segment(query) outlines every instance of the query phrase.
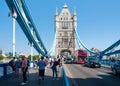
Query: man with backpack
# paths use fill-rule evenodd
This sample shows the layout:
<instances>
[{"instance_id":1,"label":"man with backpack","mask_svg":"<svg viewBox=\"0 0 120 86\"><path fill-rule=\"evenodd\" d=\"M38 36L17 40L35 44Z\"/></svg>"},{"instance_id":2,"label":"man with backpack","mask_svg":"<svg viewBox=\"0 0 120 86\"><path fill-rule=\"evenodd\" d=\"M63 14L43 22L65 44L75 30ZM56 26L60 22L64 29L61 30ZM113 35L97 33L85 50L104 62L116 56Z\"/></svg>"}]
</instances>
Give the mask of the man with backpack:
<instances>
[{"instance_id":1,"label":"man with backpack","mask_svg":"<svg viewBox=\"0 0 120 86\"><path fill-rule=\"evenodd\" d=\"M12 60L10 60L9 65L10 66L11 66L14 73L15 73L16 68L15 63L16 63L15 58L14 56Z\"/></svg>"}]
</instances>

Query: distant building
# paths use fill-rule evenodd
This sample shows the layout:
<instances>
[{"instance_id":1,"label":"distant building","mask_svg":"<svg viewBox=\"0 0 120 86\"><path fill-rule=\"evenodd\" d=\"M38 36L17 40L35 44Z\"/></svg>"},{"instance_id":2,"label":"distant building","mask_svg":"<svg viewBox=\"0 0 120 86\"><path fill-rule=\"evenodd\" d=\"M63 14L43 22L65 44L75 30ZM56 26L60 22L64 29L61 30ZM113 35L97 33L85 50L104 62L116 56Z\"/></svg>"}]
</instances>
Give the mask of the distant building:
<instances>
[{"instance_id":1,"label":"distant building","mask_svg":"<svg viewBox=\"0 0 120 86\"><path fill-rule=\"evenodd\" d=\"M2 55L2 50L0 48L0 55Z\"/></svg>"},{"instance_id":2,"label":"distant building","mask_svg":"<svg viewBox=\"0 0 120 86\"><path fill-rule=\"evenodd\" d=\"M96 48L91 48L92 51L96 52L100 52L100 50Z\"/></svg>"}]
</instances>

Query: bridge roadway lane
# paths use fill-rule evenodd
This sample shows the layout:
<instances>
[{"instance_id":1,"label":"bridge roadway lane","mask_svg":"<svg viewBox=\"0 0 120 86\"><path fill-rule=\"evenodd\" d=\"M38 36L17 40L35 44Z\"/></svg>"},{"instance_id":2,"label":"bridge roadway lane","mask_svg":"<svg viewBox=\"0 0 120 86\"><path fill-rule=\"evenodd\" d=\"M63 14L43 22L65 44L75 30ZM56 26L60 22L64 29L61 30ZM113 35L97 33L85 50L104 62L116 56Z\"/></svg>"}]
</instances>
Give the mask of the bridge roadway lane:
<instances>
[{"instance_id":1,"label":"bridge roadway lane","mask_svg":"<svg viewBox=\"0 0 120 86\"><path fill-rule=\"evenodd\" d=\"M70 79L71 77L70 81L72 85L70 86L120 86L120 76L115 76L110 73L112 73L110 69L106 69L105 71L105 68L91 68L85 67L81 65L77 64L65 64L64 66L67 74Z\"/></svg>"}]
</instances>

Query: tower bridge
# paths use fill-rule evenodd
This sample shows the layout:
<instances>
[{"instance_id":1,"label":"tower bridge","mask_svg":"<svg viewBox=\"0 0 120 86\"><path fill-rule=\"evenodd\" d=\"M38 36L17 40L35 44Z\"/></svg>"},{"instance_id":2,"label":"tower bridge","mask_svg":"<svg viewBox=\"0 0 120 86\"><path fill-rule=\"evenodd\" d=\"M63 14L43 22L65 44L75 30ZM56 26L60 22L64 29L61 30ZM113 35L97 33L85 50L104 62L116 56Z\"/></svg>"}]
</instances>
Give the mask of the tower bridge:
<instances>
[{"instance_id":1,"label":"tower bridge","mask_svg":"<svg viewBox=\"0 0 120 86\"><path fill-rule=\"evenodd\" d=\"M45 47L43 42L42 41L35 25L30 14L26 4L24 0L6 0L6 2L13 16L13 19L17 20L18 23L23 31L29 42L36 50L38 53L44 56L48 57L51 53L55 55L56 56L61 54L66 56L67 55L74 55L76 46L78 45L80 49L82 47L90 53L95 54L99 54L100 58L103 58L101 57L108 54L105 53L109 51L109 55L115 54L116 54L120 53L119 49L117 50L115 50L115 48L116 48L120 45L120 41L119 41L115 43L110 47L104 50L99 53L92 51L85 46L80 39L80 38L77 31L77 14L75 9L72 15L69 10L67 5L65 4L62 9L61 13L59 14L57 9L56 8L55 19L55 36L53 45L50 51L47 51L46 47ZM115 51L110 52L111 49L112 51L114 47L114 49ZM16 18L15 16L16 14Z\"/></svg>"},{"instance_id":2,"label":"tower bridge","mask_svg":"<svg viewBox=\"0 0 120 86\"><path fill-rule=\"evenodd\" d=\"M76 12L75 10L73 14L70 13L70 12L67 5L65 4L63 7L61 12L59 16L58 12L56 8L55 19L55 26L56 38L56 42L55 46L56 44L55 48L56 54L57 55L61 54L66 56L66 55L70 54L74 54L76 45L75 36L73 32L77 24L77 19Z\"/></svg>"},{"instance_id":3,"label":"tower bridge","mask_svg":"<svg viewBox=\"0 0 120 86\"><path fill-rule=\"evenodd\" d=\"M42 41L33 21L26 4L25 5L25 0L5 0L12 14L12 16L18 23L23 31L29 42L35 48L37 52L43 56L48 57L49 54L61 55L66 56L70 55L74 55L76 46L77 46L78 43L79 49L81 46L90 53L97 55L100 55L97 57L101 58L104 56L108 56L118 54L120 54L120 47L119 49L120 44L120 40L114 43L109 47L104 50L99 52L100 53L94 52L92 51L85 46L80 39L79 35L77 32L77 14L75 9L72 15L69 10L67 5L65 4L62 9L61 13L59 14L57 9L56 8L55 19L55 36L53 45L49 52L47 50ZM112 77L114 76L109 74L111 74L110 65L103 65L104 68L98 69L92 69L84 67L78 64L73 64L75 65L69 64L71 65L64 64L62 68L60 69L59 74L57 73L59 77L59 81L58 79L55 80L51 79L52 73L51 68L48 64L48 68L46 70L45 80L41 81L41 82L39 85L37 81L38 79L38 70L37 70L33 68L30 71L29 69L28 77L29 83L26 84L26 86L49 86L73 86L71 85L78 86L82 85L85 86L97 86L95 85L102 86L118 86L120 85L120 81L119 77ZM4 64L0 64L0 84L2 86L20 86L21 80L22 82L22 78L20 75L19 77L13 76L12 73L10 66L9 67L8 63L2 63ZM1 78L8 78L6 79L1 80ZM14 77L10 77L11 75ZM116 72L115 70L114 73ZM69 78L69 82L68 80Z\"/></svg>"}]
</instances>

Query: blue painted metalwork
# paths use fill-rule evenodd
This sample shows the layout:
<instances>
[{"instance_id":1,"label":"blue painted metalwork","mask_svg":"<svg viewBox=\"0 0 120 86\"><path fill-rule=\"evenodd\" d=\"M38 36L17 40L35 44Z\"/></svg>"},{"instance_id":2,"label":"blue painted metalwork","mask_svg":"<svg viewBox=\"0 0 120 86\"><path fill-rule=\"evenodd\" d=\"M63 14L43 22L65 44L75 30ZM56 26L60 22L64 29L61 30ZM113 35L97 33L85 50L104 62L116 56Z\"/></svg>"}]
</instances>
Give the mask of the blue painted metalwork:
<instances>
[{"instance_id":1,"label":"blue painted metalwork","mask_svg":"<svg viewBox=\"0 0 120 86\"><path fill-rule=\"evenodd\" d=\"M1 78L7 77L7 76L12 74L12 69L11 72L7 72L11 70L8 69L9 64L8 66L8 63L1 63L0 66L0 74L1 72L0 77Z\"/></svg>"},{"instance_id":2,"label":"blue painted metalwork","mask_svg":"<svg viewBox=\"0 0 120 86\"><path fill-rule=\"evenodd\" d=\"M109 55L118 54L119 53L120 55L120 50L116 50L116 51L105 54L103 55L111 56Z\"/></svg>"},{"instance_id":3,"label":"blue painted metalwork","mask_svg":"<svg viewBox=\"0 0 120 86\"><path fill-rule=\"evenodd\" d=\"M84 47L82 48L84 48L90 53L96 55L100 54L99 53L89 50L82 42L79 37L79 36L77 32L75 28L74 34L75 32L77 42L80 48L80 45Z\"/></svg>"},{"instance_id":4,"label":"blue painted metalwork","mask_svg":"<svg viewBox=\"0 0 120 86\"><path fill-rule=\"evenodd\" d=\"M66 73L64 69L64 66L62 66L62 70L63 78L63 86L70 86L70 84L67 77Z\"/></svg>"},{"instance_id":5,"label":"blue painted metalwork","mask_svg":"<svg viewBox=\"0 0 120 86\"><path fill-rule=\"evenodd\" d=\"M111 55L120 53L120 50L110 51L113 49L119 46L120 44L120 40L119 40L113 44L109 47L104 50L105 51L100 52L101 56L106 55L108 56Z\"/></svg>"},{"instance_id":6,"label":"blue painted metalwork","mask_svg":"<svg viewBox=\"0 0 120 86\"><path fill-rule=\"evenodd\" d=\"M55 56L55 52L56 40L56 33L55 33L53 45L52 46L48 53L50 56Z\"/></svg>"},{"instance_id":7,"label":"blue painted metalwork","mask_svg":"<svg viewBox=\"0 0 120 86\"><path fill-rule=\"evenodd\" d=\"M24 11L25 9L25 13L27 16L26 17L28 18L31 23L31 24L33 27L35 32L38 39L39 42L40 40L40 44L43 45L43 43L39 35L34 23L32 19L32 17L31 17L26 5L24 0L21 0L23 7ZM45 47L43 46L42 46L45 51L46 54L47 52L47 51Z\"/></svg>"},{"instance_id":8,"label":"blue painted metalwork","mask_svg":"<svg viewBox=\"0 0 120 86\"><path fill-rule=\"evenodd\" d=\"M104 54L114 48L118 46L119 44L120 46L120 40L119 40L112 45L103 51L101 52Z\"/></svg>"},{"instance_id":9,"label":"blue painted metalwork","mask_svg":"<svg viewBox=\"0 0 120 86\"><path fill-rule=\"evenodd\" d=\"M38 51L38 53L42 54L43 56L47 56L47 51L39 35L34 23L33 22L33 21L28 10L24 0L6 0L6 2L8 6L12 13L13 11L16 12L17 16L17 18L16 19L23 31L30 43L33 43L34 48ZM34 30L34 36L31 31L31 30L31 28L33 32Z\"/></svg>"}]
</instances>

